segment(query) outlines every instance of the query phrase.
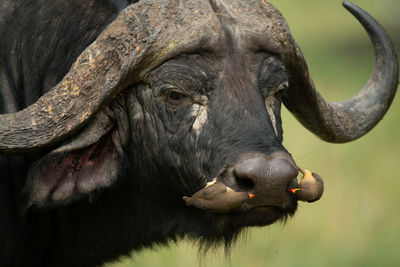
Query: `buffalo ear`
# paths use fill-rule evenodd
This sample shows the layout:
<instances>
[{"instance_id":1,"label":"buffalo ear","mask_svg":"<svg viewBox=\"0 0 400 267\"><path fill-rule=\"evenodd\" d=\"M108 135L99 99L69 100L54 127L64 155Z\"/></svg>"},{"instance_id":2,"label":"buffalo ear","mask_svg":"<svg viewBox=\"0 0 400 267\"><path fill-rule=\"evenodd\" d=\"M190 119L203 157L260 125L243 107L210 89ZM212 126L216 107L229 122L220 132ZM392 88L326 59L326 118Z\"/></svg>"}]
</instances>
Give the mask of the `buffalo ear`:
<instances>
[{"instance_id":1,"label":"buffalo ear","mask_svg":"<svg viewBox=\"0 0 400 267\"><path fill-rule=\"evenodd\" d=\"M33 164L28 173L28 181L25 191L28 198L28 207L33 206L64 205L81 198L88 197L92 197L98 191L108 187L115 183L122 168L123 154L123 148L126 144L128 139L128 132L123 125L127 125L127 118L125 112L117 112L118 118L107 108L98 114L91 123L73 137L65 142L58 148L52 151Z\"/></svg>"}]
</instances>

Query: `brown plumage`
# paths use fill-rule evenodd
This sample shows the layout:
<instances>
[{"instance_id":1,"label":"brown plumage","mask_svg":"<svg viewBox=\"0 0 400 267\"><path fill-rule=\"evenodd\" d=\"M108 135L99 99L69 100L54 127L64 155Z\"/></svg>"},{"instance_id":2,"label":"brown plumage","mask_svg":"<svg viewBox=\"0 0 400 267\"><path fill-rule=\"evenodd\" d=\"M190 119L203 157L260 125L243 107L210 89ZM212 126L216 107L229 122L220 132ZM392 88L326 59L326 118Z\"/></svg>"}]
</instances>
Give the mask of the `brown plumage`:
<instances>
[{"instance_id":1,"label":"brown plumage","mask_svg":"<svg viewBox=\"0 0 400 267\"><path fill-rule=\"evenodd\" d=\"M324 190L324 186L322 178L317 174L313 173L308 170L306 170L299 168L301 172L302 172L304 176L303 177L299 183L299 188L295 189L290 189L291 192L296 194L296 196L298 200L311 203L320 199L322 195Z\"/></svg>"},{"instance_id":2,"label":"brown plumage","mask_svg":"<svg viewBox=\"0 0 400 267\"><path fill-rule=\"evenodd\" d=\"M192 205L200 209L217 213L225 213L237 207L242 203L251 198L255 196L246 192L237 192L232 189L221 182L216 182L215 180L207 184L207 186L197 192L190 197L184 196L183 199L186 203L186 205L190 206Z\"/></svg>"}]
</instances>

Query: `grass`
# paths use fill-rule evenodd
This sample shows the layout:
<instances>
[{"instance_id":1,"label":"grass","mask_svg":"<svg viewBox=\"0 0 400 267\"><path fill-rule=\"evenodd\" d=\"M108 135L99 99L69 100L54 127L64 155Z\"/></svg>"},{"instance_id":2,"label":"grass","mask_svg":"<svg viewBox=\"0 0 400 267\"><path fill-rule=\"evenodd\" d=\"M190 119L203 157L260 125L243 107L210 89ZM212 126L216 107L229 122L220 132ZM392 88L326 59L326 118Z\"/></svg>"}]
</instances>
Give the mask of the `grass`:
<instances>
[{"instance_id":1,"label":"grass","mask_svg":"<svg viewBox=\"0 0 400 267\"><path fill-rule=\"evenodd\" d=\"M307 131L284 109L283 116L285 135L284 145L292 154L299 165L317 172L324 178L326 191L322 199L314 204L301 203L296 216L285 225L275 225L268 227L250 229L246 237L241 239L232 251L231 259L226 259L221 251L201 259L202 265L215 267L232 266L250 266L254 267L275 266L289 267L294 266L398 266L400 250L400 210L398 206L400 202L400 175L398 170L400 163L400 100L397 96L388 113L380 124L364 137L354 142L341 145L324 143ZM337 101L350 97L360 89L369 77L373 62L371 46L366 35L356 21L340 5L340 1L303 0L299 1L287 0L271 1L279 8L287 19L293 33L303 50L318 89L328 101ZM107 267L150 266L166 266L182 267L199 265L200 260L197 256L197 247L182 241L177 244L136 253L134 259L125 259ZM388 28L388 32L393 36L398 47L400 47L400 20L398 16L400 4L397 0L356 0L355 3L370 11Z\"/></svg>"}]
</instances>

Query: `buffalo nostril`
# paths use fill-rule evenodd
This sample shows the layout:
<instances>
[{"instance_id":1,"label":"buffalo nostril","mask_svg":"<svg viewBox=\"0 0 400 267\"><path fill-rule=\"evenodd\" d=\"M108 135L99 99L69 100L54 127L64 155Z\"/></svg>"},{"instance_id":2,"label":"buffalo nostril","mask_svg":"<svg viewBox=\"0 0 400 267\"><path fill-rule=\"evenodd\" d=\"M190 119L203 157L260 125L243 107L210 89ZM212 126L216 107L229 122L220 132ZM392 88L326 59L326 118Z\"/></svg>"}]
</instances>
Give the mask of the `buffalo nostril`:
<instances>
[{"instance_id":1,"label":"buffalo nostril","mask_svg":"<svg viewBox=\"0 0 400 267\"><path fill-rule=\"evenodd\" d=\"M234 166L234 173L235 181L237 184L239 190L245 192L254 193L258 177L265 175L263 169L266 164L266 160L262 157L253 157L242 162Z\"/></svg>"},{"instance_id":2,"label":"buffalo nostril","mask_svg":"<svg viewBox=\"0 0 400 267\"><path fill-rule=\"evenodd\" d=\"M245 178L241 178L236 176L236 180L239 190L240 191L244 192L253 193L254 191L254 186L255 186L253 181L249 179Z\"/></svg>"},{"instance_id":3,"label":"buffalo nostril","mask_svg":"<svg viewBox=\"0 0 400 267\"><path fill-rule=\"evenodd\" d=\"M274 157L258 156L249 158L239 163L234 166L234 174L237 182L241 190L246 189L246 191L253 190L270 197L281 194L286 191L291 187L296 185L296 178L298 174L298 170L295 164L288 158L280 156Z\"/></svg>"},{"instance_id":4,"label":"buffalo nostril","mask_svg":"<svg viewBox=\"0 0 400 267\"><path fill-rule=\"evenodd\" d=\"M234 167L234 172L236 176L242 179L245 179L252 180L256 178L256 176L263 176L264 170L264 168L267 164L268 163L264 158L260 157L255 157L246 160L240 163Z\"/></svg>"}]
</instances>

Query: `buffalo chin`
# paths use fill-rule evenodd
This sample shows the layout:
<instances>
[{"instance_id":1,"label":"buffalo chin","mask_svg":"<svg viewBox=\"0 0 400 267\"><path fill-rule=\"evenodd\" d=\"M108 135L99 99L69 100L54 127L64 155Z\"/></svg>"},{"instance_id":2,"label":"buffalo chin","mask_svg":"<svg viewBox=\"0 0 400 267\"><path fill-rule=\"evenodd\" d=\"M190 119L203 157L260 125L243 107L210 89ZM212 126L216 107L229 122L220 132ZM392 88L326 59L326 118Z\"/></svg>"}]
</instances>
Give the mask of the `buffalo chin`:
<instances>
[{"instance_id":1,"label":"buffalo chin","mask_svg":"<svg viewBox=\"0 0 400 267\"><path fill-rule=\"evenodd\" d=\"M225 253L229 254L230 248L234 245L241 233L245 232L249 226L264 226L272 224L278 221L285 223L287 219L293 215L297 208L297 203L288 208L284 209L270 206L255 207L245 211L225 214L215 214L216 218L215 225L217 227L212 227L209 223L202 226L207 228L203 230L200 235L193 233L184 235L199 245L200 252L205 253L211 249L215 249L223 245Z\"/></svg>"},{"instance_id":2,"label":"buffalo chin","mask_svg":"<svg viewBox=\"0 0 400 267\"><path fill-rule=\"evenodd\" d=\"M284 222L290 217L294 214L297 208L297 203L286 209L271 206L267 206L255 207L245 211L238 213L229 214L227 220L229 222L224 223L230 224L237 227L260 226L264 226L272 224L277 221L282 221Z\"/></svg>"}]
</instances>

